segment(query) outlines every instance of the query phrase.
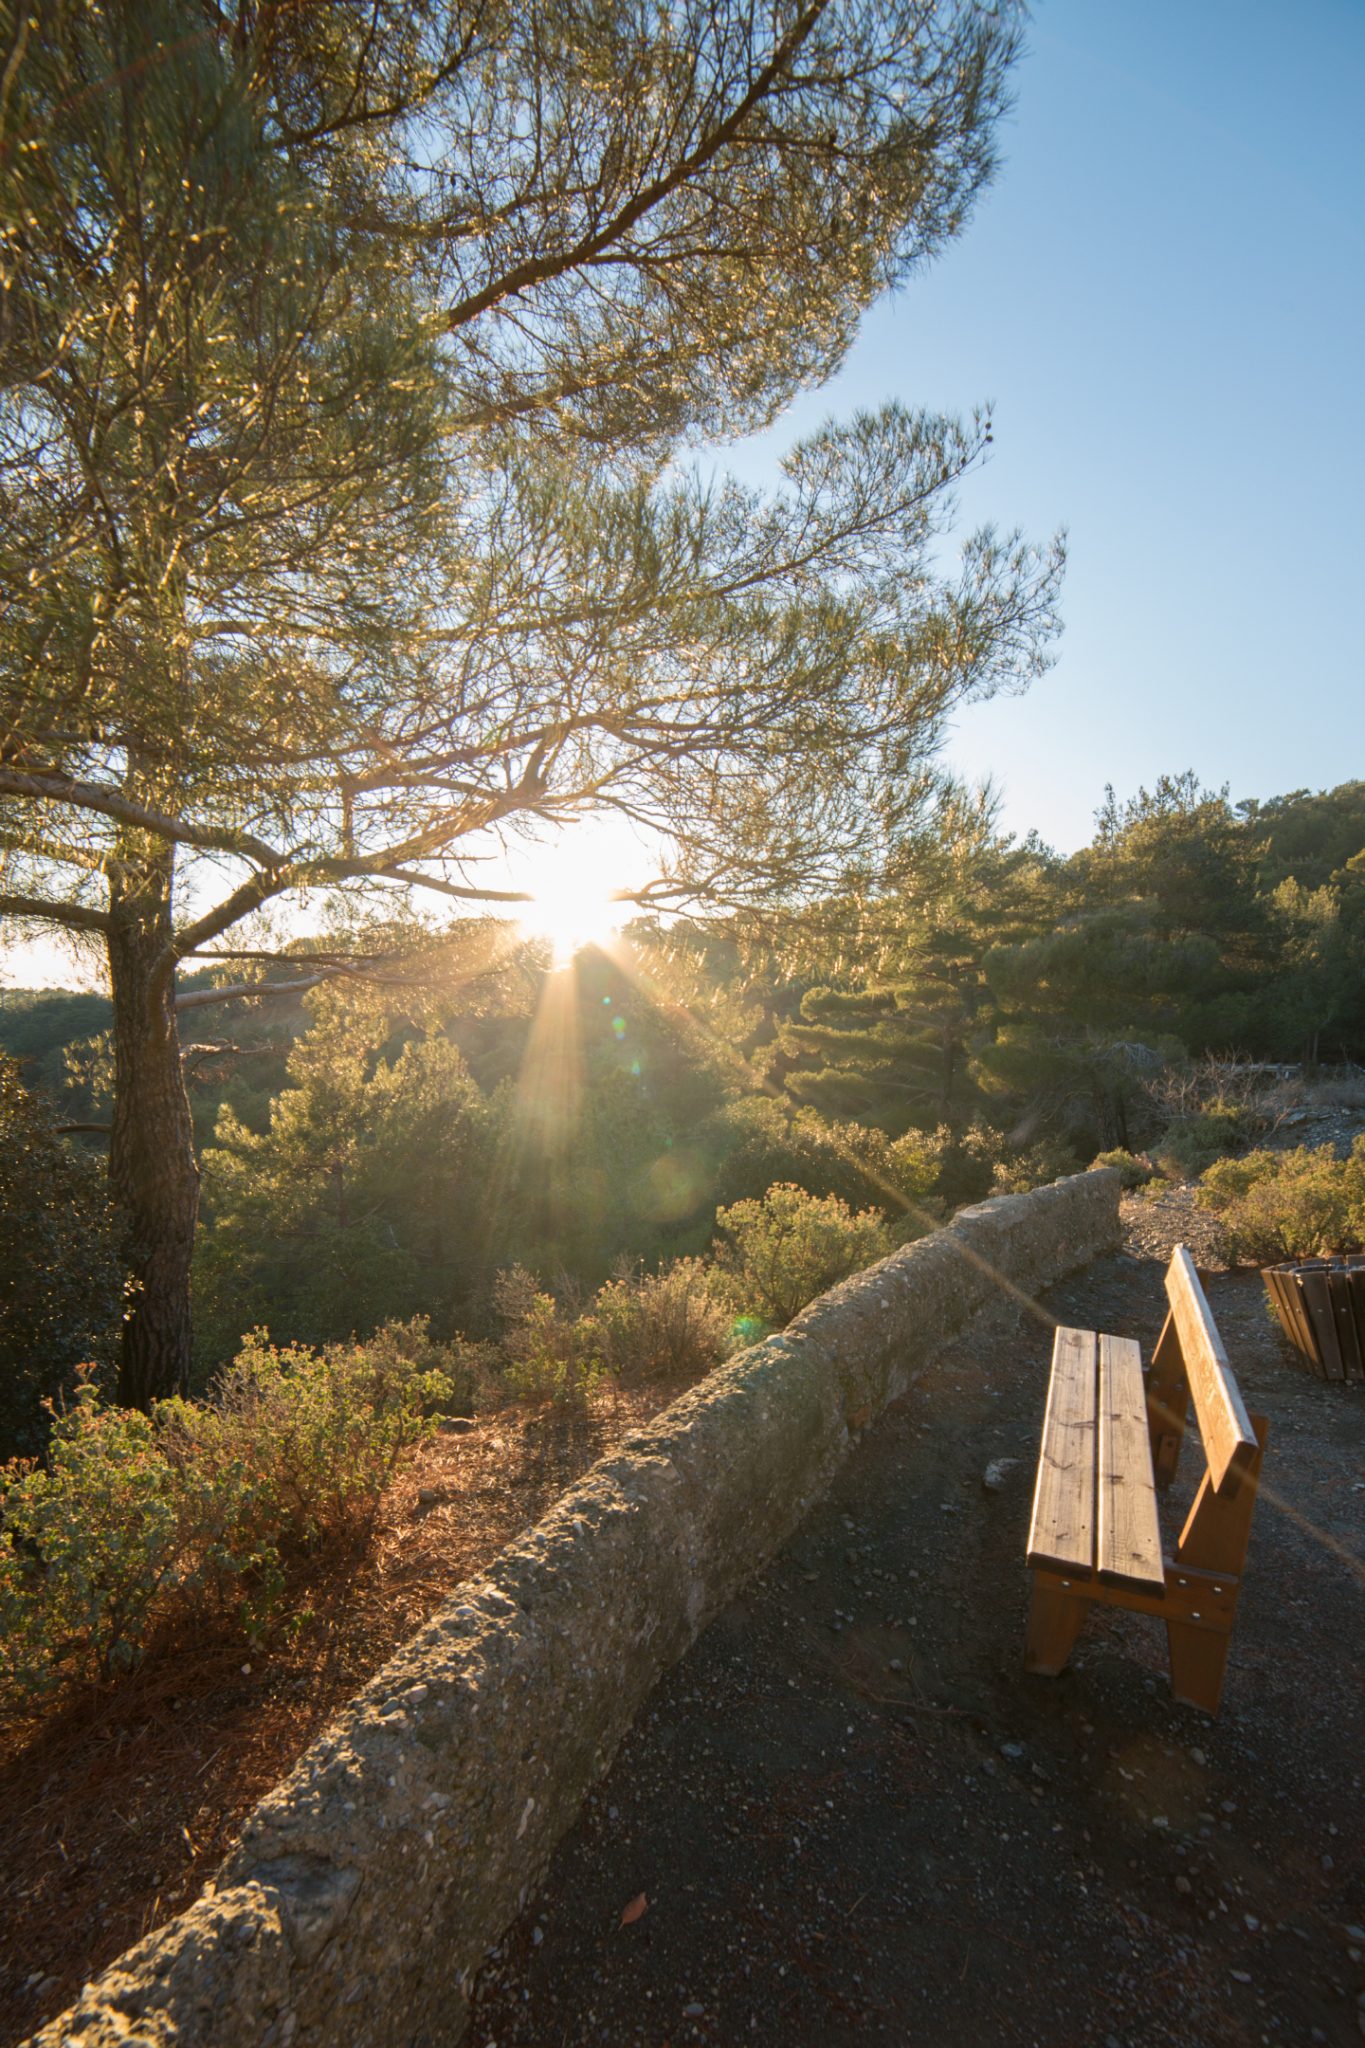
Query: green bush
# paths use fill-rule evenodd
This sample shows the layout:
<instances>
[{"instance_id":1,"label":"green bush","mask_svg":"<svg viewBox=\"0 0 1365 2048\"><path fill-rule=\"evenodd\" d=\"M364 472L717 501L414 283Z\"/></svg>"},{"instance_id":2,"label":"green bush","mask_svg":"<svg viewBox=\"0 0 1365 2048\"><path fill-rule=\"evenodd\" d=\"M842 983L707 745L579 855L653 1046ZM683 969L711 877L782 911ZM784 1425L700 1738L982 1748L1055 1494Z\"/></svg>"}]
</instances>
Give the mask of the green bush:
<instances>
[{"instance_id":1,"label":"green bush","mask_svg":"<svg viewBox=\"0 0 1365 2048\"><path fill-rule=\"evenodd\" d=\"M519 1265L499 1272L493 1287L494 1306L505 1327L498 1344L503 1389L513 1398L552 1402L560 1407L583 1408L604 1373L582 1319L540 1287L533 1275Z\"/></svg>"},{"instance_id":2,"label":"green bush","mask_svg":"<svg viewBox=\"0 0 1365 2048\"><path fill-rule=\"evenodd\" d=\"M94 1385L81 1386L70 1409L55 1420L46 1463L8 1465L0 1514L4 1637L15 1653L9 1680L30 1693L50 1690L71 1672L106 1679L137 1662L153 1609L196 1568L193 1514L175 1468L163 1452L154 1420L137 1411L105 1408Z\"/></svg>"},{"instance_id":3,"label":"green bush","mask_svg":"<svg viewBox=\"0 0 1365 2048\"><path fill-rule=\"evenodd\" d=\"M992 1192L997 1194L1025 1192L1079 1170L1079 1161L1069 1146L1057 1139L1043 1139L1022 1150L1011 1153L997 1163L993 1171Z\"/></svg>"},{"instance_id":4,"label":"green bush","mask_svg":"<svg viewBox=\"0 0 1365 2048\"><path fill-rule=\"evenodd\" d=\"M0 1458L42 1450L48 1425L43 1402L72 1392L77 1365L110 1357L119 1323L123 1285L102 1164L78 1152L58 1134L51 1111L21 1085L17 1063L0 1054L0 1365Z\"/></svg>"},{"instance_id":5,"label":"green bush","mask_svg":"<svg viewBox=\"0 0 1365 2048\"><path fill-rule=\"evenodd\" d=\"M717 1212L716 1281L721 1296L746 1323L756 1319L773 1326L784 1327L807 1303L840 1280L885 1256L893 1247L892 1235L876 1209L855 1212L836 1196L818 1198L791 1184L778 1184L759 1200L741 1201Z\"/></svg>"},{"instance_id":6,"label":"green bush","mask_svg":"<svg viewBox=\"0 0 1365 2048\"><path fill-rule=\"evenodd\" d=\"M1282 1153L1260 1150L1239 1159L1217 1162L1205 1172L1199 1190L1199 1201L1221 1217L1230 1258L1242 1263L1267 1264L1365 1248L1365 1136L1361 1136L1345 1160L1337 1157L1331 1146L1298 1148Z\"/></svg>"},{"instance_id":7,"label":"green bush","mask_svg":"<svg viewBox=\"0 0 1365 2048\"><path fill-rule=\"evenodd\" d=\"M1172 1179L1196 1179L1210 1166L1222 1159L1245 1152L1265 1127L1264 1117L1244 1103L1216 1100L1193 1113L1175 1120L1152 1150L1159 1167Z\"/></svg>"},{"instance_id":8,"label":"green bush","mask_svg":"<svg viewBox=\"0 0 1365 2048\"><path fill-rule=\"evenodd\" d=\"M1130 1190L1149 1184L1156 1176L1157 1170L1152 1160L1145 1154L1136 1155L1122 1146L1098 1153L1092 1162L1092 1168L1111 1168L1117 1170L1124 1190Z\"/></svg>"},{"instance_id":9,"label":"green bush","mask_svg":"<svg viewBox=\"0 0 1365 2048\"><path fill-rule=\"evenodd\" d=\"M334 1540L363 1534L404 1450L428 1431L425 1412L451 1396L444 1348L431 1343L425 1318L386 1326L363 1344L330 1346L320 1352L301 1346L273 1347L262 1329L250 1333L233 1364L216 1380L209 1402L166 1402L157 1412L166 1449L184 1471L212 1474L216 1489L233 1486L244 1473L261 1540L293 1549L310 1549L324 1536Z\"/></svg>"},{"instance_id":10,"label":"green bush","mask_svg":"<svg viewBox=\"0 0 1365 2048\"><path fill-rule=\"evenodd\" d=\"M997 1190L996 1174L1006 1163L1009 1152L1008 1142L1002 1132L979 1120L966 1128L955 1132L942 1131L943 1150L938 1182L939 1193L948 1211L982 1200Z\"/></svg>"},{"instance_id":11,"label":"green bush","mask_svg":"<svg viewBox=\"0 0 1365 2048\"><path fill-rule=\"evenodd\" d=\"M684 1377L700 1378L726 1354L731 1341L731 1318L717 1297L707 1267L698 1259L680 1259L656 1274L622 1275L600 1288L582 1325L585 1341L605 1370L622 1383Z\"/></svg>"},{"instance_id":12,"label":"green bush","mask_svg":"<svg viewBox=\"0 0 1365 2048\"><path fill-rule=\"evenodd\" d=\"M949 1139L947 1131L928 1132L913 1130L894 1140L879 1129L848 1120L827 1119L808 1106L792 1111L762 1095L744 1097L717 1110L702 1128L701 1143L716 1158L713 1199L720 1205L761 1198L773 1184L796 1185L815 1197L836 1196L853 1206L873 1201L889 1218L909 1214L933 1222L940 1171Z\"/></svg>"},{"instance_id":13,"label":"green bush","mask_svg":"<svg viewBox=\"0 0 1365 2048\"><path fill-rule=\"evenodd\" d=\"M9 1653L0 1675L0 1711L19 1712L35 1698L72 1682L108 1682L141 1661L157 1632L213 1606L256 1635L277 1610L290 1560L325 1541L351 1540L369 1528L377 1502L404 1448L431 1430L424 1409L450 1392L421 1322L382 1330L367 1346L277 1350L255 1332L208 1401L158 1403L150 1415L108 1406L88 1380L67 1409L54 1415L46 1460L13 1462L0 1469L0 1629Z\"/></svg>"}]
</instances>

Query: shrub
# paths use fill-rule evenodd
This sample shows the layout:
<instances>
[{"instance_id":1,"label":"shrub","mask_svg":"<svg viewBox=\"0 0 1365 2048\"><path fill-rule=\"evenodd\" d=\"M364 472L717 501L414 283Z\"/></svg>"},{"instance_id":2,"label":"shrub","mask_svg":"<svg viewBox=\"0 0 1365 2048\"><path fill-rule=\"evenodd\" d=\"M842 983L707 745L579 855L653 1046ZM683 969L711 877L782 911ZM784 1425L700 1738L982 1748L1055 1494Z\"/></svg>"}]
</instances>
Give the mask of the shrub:
<instances>
[{"instance_id":1,"label":"shrub","mask_svg":"<svg viewBox=\"0 0 1365 2048\"><path fill-rule=\"evenodd\" d=\"M1092 1168L1111 1168L1117 1170L1124 1190L1131 1190L1149 1183L1157 1175L1157 1169L1147 1153L1136 1155L1125 1148L1119 1147L1098 1153L1092 1162Z\"/></svg>"},{"instance_id":2,"label":"shrub","mask_svg":"<svg viewBox=\"0 0 1365 2048\"><path fill-rule=\"evenodd\" d=\"M295 1549L309 1549L322 1538L351 1539L365 1529L404 1449L430 1431L425 1412L451 1395L444 1350L431 1342L425 1317L385 1326L366 1342L314 1351L304 1346L273 1347L263 1329L251 1333L205 1403L166 1402L157 1413L167 1451L183 1470L211 1474L219 1491L248 1481L241 1512L255 1518L261 1539Z\"/></svg>"},{"instance_id":3,"label":"shrub","mask_svg":"<svg viewBox=\"0 0 1365 2048\"><path fill-rule=\"evenodd\" d=\"M71 1407L54 1421L46 1464L13 1464L6 1468L0 1534L4 1555L4 1638L17 1652L11 1682L30 1692L49 1692L70 1674L107 1679L138 1661L152 1610L192 1569L193 1531L186 1527L188 1502L158 1441L155 1421L137 1411L105 1408L94 1385L81 1386Z\"/></svg>"},{"instance_id":4,"label":"shrub","mask_svg":"<svg viewBox=\"0 0 1365 2048\"><path fill-rule=\"evenodd\" d=\"M764 1096L747 1096L716 1111L702 1128L702 1146L715 1155L714 1198L720 1205L761 1198L773 1184L797 1185L813 1196L835 1195L852 1206L872 1201L890 1217L932 1210L949 1133L913 1130L894 1140L881 1130L849 1120L828 1120L808 1105L793 1112Z\"/></svg>"},{"instance_id":5,"label":"shrub","mask_svg":"<svg viewBox=\"0 0 1365 2048\"><path fill-rule=\"evenodd\" d=\"M1196 1179L1210 1166L1221 1159L1244 1152L1265 1127L1265 1119L1246 1103L1216 1100L1173 1123L1153 1150L1158 1164L1172 1179Z\"/></svg>"},{"instance_id":6,"label":"shrub","mask_svg":"<svg viewBox=\"0 0 1365 2048\"><path fill-rule=\"evenodd\" d=\"M1022 1150L1009 1155L995 1164L992 1180L992 1193L1023 1193L1077 1171L1080 1163L1071 1148L1062 1141L1045 1138Z\"/></svg>"},{"instance_id":7,"label":"shrub","mask_svg":"<svg viewBox=\"0 0 1365 2048\"><path fill-rule=\"evenodd\" d=\"M706 1266L698 1259L681 1259L655 1274L618 1276L600 1288L582 1325L585 1342L606 1370L623 1383L661 1378L701 1377L727 1353L731 1337L731 1319L715 1292Z\"/></svg>"},{"instance_id":8,"label":"shrub","mask_svg":"<svg viewBox=\"0 0 1365 2048\"><path fill-rule=\"evenodd\" d=\"M1330 1146L1299 1148L1286 1152L1255 1151L1240 1159L1219 1162L1207 1169L1199 1189L1199 1201L1221 1217L1230 1257L1242 1263L1266 1264L1365 1248L1365 1138L1357 1138L1349 1156L1340 1160Z\"/></svg>"},{"instance_id":9,"label":"shrub","mask_svg":"<svg viewBox=\"0 0 1365 2048\"><path fill-rule=\"evenodd\" d=\"M582 1321L540 1286L526 1268L515 1266L499 1273L493 1287L494 1307L505 1325L498 1346L502 1361L502 1380L506 1391L514 1397L582 1408L604 1372Z\"/></svg>"},{"instance_id":10,"label":"shrub","mask_svg":"<svg viewBox=\"0 0 1365 2048\"><path fill-rule=\"evenodd\" d=\"M366 1346L277 1350L257 1331L206 1402L167 1401L148 1414L105 1406L95 1385L85 1381L70 1408L54 1414L46 1462L16 1461L0 1469L0 1627L9 1652L0 1681L0 1708L12 1712L70 1681L108 1681L139 1663L157 1630L199 1611L208 1600L257 1635L277 1608L289 1559L325 1539L363 1531L403 1449L431 1429L424 1408L450 1391L423 1322L381 1330Z\"/></svg>"},{"instance_id":11,"label":"shrub","mask_svg":"<svg viewBox=\"0 0 1365 2048\"><path fill-rule=\"evenodd\" d=\"M0 1458L19 1452L38 1454L46 1440L48 1421L43 1402L72 1392L77 1365L110 1355L122 1305L122 1280L102 1165L72 1149L58 1134L50 1111L21 1085L17 1063L0 1054L0 1309Z\"/></svg>"},{"instance_id":12,"label":"shrub","mask_svg":"<svg viewBox=\"0 0 1365 2048\"><path fill-rule=\"evenodd\" d=\"M997 1170L1004 1165L1009 1147L1002 1133L980 1120L965 1129L955 1132L942 1131L943 1149L938 1184L940 1195L949 1211L982 1200L995 1191Z\"/></svg>"},{"instance_id":13,"label":"shrub","mask_svg":"<svg viewBox=\"0 0 1365 2048\"><path fill-rule=\"evenodd\" d=\"M817 1198L790 1184L778 1184L759 1200L742 1201L718 1211L716 1221L723 1238L716 1246L716 1278L721 1295L740 1316L782 1327L808 1302L840 1280L889 1253L893 1240L880 1214L871 1208L856 1213L837 1197Z\"/></svg>"}]
</instances>

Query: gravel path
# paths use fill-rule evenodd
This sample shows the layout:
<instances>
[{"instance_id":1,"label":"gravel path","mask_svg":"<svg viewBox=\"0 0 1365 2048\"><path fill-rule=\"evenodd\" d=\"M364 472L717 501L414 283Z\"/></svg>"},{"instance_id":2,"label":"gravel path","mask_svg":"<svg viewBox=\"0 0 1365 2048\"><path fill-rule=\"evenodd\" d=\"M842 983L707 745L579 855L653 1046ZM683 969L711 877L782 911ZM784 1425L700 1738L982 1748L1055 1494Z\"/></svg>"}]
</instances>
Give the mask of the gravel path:
<instances>
[{"instance_id":1,"label":"gravel path","mask_svg":"<svg viewBox=\"0 0 1365 2048\"><path fill-rule=\"evenodd\" d=\"M1050 1350L1047 1328L1004 1312L977 1325L855 1449L827 1500L659 1687L525 1912L492 1956L475 1994L474 2048L680 2048L683 2043L825 2048L856 2041L1152 2048L1287 2042L1360 2043L1365 2023L1365 1797L1361 1792L1365 1643L1365 1393L1300 1375L1269 1322L1254 1275L1222 1274L1209 1292L1249 1404L1272 1418L1265 1482L1220 1722L1170 1701L1160 1625L1110 1609L1093 1616L1069 1672L1055 1682L1024 1677L1020 1664L1028 1577L1021 1562ZM1163 1240L1149 1204L1136 1203L1129 1249L1049 1293L1044 1304L1058 1319L1154 1340L1162 1315ZM996 1459L1017 1460L989 1492L983 1474Z\"/></svg>"},{"instance_id":2,"label":"gravel path","mask_svg":"<svg viewBox=\"0 0 1365 2048\"><path fill-rule=\"evenodd\" d=\"M1186 1183L1163 1188L1160 1193L1125 1196L1120 1204L1126 1249L1135 1255L1164 1262L1169 1259L1171 1247L1178 1241L1186 1244L1200 1269L1221 1268L1225 1263L1221 1229L1216 1216L1199 1205L1194 1184Z\"/></svg>"}]
</instances>

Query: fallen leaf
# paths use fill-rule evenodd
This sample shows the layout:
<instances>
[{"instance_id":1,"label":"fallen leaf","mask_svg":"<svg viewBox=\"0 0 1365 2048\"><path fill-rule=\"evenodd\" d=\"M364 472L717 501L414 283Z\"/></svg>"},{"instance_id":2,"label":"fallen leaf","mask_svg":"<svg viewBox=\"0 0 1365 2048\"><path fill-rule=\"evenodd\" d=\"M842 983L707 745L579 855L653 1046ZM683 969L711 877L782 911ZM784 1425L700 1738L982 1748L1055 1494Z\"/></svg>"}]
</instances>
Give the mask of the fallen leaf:
<instances>
[{"instance_id":1,"label":"fallen leaf","mask_svg":"<svg viewBox=\"0 0 1365 2048\"><path fill-rule=\"evenodd\" d=\"M641 1892L623 1907L620 1917L620 1925L624 1927L638 1921L647 1910L649 1903L646 1893Z\"/></svg>"}]
</instances>

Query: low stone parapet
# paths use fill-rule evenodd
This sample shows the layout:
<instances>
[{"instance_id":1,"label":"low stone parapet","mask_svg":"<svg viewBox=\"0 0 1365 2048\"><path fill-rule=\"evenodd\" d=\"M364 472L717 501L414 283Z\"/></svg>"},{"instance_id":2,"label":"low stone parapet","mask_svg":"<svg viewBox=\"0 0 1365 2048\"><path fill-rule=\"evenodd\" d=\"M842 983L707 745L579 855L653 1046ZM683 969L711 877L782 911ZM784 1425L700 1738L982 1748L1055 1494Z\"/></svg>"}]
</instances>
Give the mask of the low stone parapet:
<instances>
[{"instance_id":1,"label":"low stone parapet","mask_svg":"<svg viewBox=\"0 0 1365 2048\"><path fill-rule=\"evenodd\" d=\"M747 1578L770 1559L828 1485L855 1434L904 1391L947 1340L1003 1290L1028 1303L1039 1288L1118 1244L1119 1178L1105 1170L980 1204L816 1300L785 1332L751 1348L699 1384L582 1477L543 1519L458 1592L348 1705L246 1822L240 1842L196 1904L122 1956L69 2010L32 2037L33 2048L175 2043L179 2048L432 2047L459 2042L466 2026L468 1985L489 1947L522 1906L654 1684Z\"/></svg>"}]
</instances>

